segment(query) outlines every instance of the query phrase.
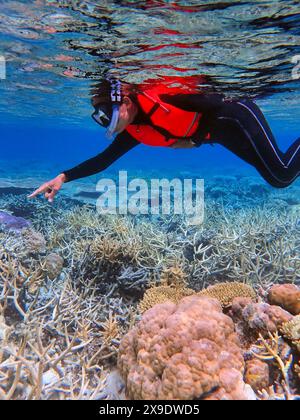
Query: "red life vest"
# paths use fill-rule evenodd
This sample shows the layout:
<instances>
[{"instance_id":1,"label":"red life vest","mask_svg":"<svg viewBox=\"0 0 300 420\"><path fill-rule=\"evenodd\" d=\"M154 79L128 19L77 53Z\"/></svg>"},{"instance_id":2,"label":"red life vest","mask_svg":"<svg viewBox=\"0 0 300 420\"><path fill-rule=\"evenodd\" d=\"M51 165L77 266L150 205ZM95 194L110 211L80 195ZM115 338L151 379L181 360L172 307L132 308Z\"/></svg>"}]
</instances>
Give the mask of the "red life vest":
<instances>
[{"instance_id":1,"label":"red life vest","mask_svg":"<svg viewBox=\"0 0 300 420\"><path fill-rule=\"evenodd\" d=\"M149 117L151 124L144 125L136 125L132 124L127 127L126 130L131 136L141 143L151 146L168 147L180 140L185 140L189 141L196 132L203 114L199 113L186 111L164 102L159 98L159 93L167 93L165 92L159 92L160 88L146 90L137 94L137 101L143 112Z\"/></svg>"}]
</instances>

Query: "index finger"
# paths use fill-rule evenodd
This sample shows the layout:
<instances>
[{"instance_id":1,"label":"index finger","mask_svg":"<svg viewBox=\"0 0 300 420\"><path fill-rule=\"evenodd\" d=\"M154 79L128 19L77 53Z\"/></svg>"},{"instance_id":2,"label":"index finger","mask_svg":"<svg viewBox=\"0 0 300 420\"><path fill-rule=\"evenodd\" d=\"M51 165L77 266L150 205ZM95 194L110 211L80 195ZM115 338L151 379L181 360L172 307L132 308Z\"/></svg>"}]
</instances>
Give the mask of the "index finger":
<instances>
[{"instance_id":1,"label":"index finger","mask_svg":"<svg viewBox=\"0 0 300 420\"><path fill-rule=\"evenodd\" d=\"M27 197L29 198L33 198L40 194L44 192L49 188L48 186L44 184L45 185L43 185L36 190L31 194Z\"/></svg>"}]
</instances>

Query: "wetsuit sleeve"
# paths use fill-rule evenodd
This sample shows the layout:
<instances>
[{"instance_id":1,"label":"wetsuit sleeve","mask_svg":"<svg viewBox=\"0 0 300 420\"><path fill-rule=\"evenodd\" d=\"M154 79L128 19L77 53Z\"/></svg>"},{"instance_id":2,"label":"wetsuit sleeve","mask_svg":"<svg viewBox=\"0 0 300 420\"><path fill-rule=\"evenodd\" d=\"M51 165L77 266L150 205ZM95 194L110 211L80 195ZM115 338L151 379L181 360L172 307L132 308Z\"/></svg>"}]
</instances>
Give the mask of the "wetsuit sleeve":
<instances>
[{"instance_id":1,"label":"wetsuit sleeve","mask_svg":"<svg viewBox=\"0 0 300 420\"><path fill-rule=\"evenodd\" d=\"M125 131L117 136L110 146L101 153L94 157L88 160L69 170L63 171L67 178L67 182L86 177L93 175L102 171L106 169L113 163L129 151L140 143L131 136Z\"/></svg>"},{"instance_id":2,"label":"wetsuit sleeve","mask_svg":"<svg viewBox=\"0 0 300 420\"><path fill-rule=\"evenodd\" d=\"M195 112L203 112L201 113L217 111L223 104L224 106L223 100L224 96L220 94L179 94L175 95L163 94L159 97L165 102L182 109L186 111Z\"/></svg>"}]
</instances>

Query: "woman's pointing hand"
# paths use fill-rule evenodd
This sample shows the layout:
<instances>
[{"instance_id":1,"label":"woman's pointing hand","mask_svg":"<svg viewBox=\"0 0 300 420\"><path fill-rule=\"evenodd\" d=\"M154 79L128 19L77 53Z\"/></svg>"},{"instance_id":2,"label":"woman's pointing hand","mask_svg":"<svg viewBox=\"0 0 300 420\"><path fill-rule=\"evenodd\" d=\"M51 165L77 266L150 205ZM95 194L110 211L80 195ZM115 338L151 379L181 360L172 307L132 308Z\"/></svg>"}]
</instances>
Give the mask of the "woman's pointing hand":
<instances>
[{"instance_id":1,"label":"woman's pointing hand","mask_svg":"<svg viewBox=\"0 0 300 420\"><path fill-rule=\"evenodd\" d=\"M53 202L54 198L59 191L62 187L62 185L66 182L66 178L65 174L61 174L52 180L47 182L42 185L36 190L31 194L27 197L30 198L34 198L40 194L44 194L45 198L51 203Z\"/></svg>"}]
</instances>

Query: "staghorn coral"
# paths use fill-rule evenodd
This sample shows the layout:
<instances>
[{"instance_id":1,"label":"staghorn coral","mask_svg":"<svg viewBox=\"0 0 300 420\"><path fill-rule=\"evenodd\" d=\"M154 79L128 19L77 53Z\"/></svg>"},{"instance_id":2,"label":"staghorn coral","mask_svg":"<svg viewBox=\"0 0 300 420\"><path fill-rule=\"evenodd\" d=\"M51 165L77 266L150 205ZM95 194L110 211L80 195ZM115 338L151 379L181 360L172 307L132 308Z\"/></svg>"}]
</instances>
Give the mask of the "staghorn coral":
<instances>
[{"instance_id":1,"label":"staghorn coral","mask_svg":"<svg viewBox=\"0 0 300 420\"><path fill-rule=\"evenodd\" d=\"M284 394L286 399L289 400L293 399L290 383L289 376L293 361L293 357L288 350L288 352L282 351L282 340L277 331L273 334L269 332L268 334L268 338L265 338L261 335L259 335L259 343L252 347L252 351L253 355L258 359L264 361L274 361L278 368L282 377L282 386Z\"/></svg>"},{"instance_id":2,"label":"staghorn coral","mask_svg":"<svg viewBox=\"0 0 300 420\"><path fill-rule=\"evenodd\" d=\"M59 196L54 207L41 200L28 201L25 195L3 194L0 198L0 208L17 216L30 219L35 230L42 233L47 242L47 253L56 252L65 259L65 270L54 283L45 278L44 258L37 254L22 253L26 248L23 241L11 232L7 234L0 233L0 308L5 324L14 333L5 335L9 341L4 350L4 355L14 345L15 352L10 366L0 366L1 390L12 399L39 398L40 386L32 386L39 375L31 376L29 370L43 368L38 357L30 346L38 347L36 328L42 328L41 335L44 347L54 343L48 354L50 358L55 350L61 359L62 374L58 377L56 372L45 363L44 380L40 395L44 399L58 398L65 399L89 399L98 385L105 390L95 394L93 398L107 398L110 393L106 391L106 367L110 367L114 357L109 357L110 349L117 351L117 342L104 345L103 326L109 326L110 312L118 324L121 335L135 323L136 315L131 308L137 305L138 292L152 283L159 284L160 273L175 266L172 261L180 261L180 268L187 275L189 289L199 290L221 281L247 282L257 289L261 287L266 290L274 283L296 283L300 277L299 238L299 214L288 204L293 197L293 189L278 192L273 190L262 199L253 193L250 183L245 178L241 181L223 183L222 188L226 191L221 200L212 199L208 191L206 198L206 218L202 226L190 226L183 217L164 217L99 216L93 207ZM104 237L124 245L134 243L135 262L125 263L113 273L106 261L94 259L89 247L96 237ZM19 361L15 356L21 349L23 340L27 343L25 354L28 365L22 365L22 373L15 392L10 391ZM264 398L271 399L284 397L279 385L275 384L271 376L272 383ZM74 334L78 336L74 351L65 353ZM80 393L80 383L87 389ZM100 371L101 379L98 383L96 376ZM299 197L299 190L295 190L294 197ZM30 334L25 340L25 330ZM217 187L218 181L211 187Z\"/></svg>"},{"instance_id":3,"label":"staghorn coral","mask_svg":"<svg viewBox=\"0 0 300 420\"><path fill-rule=\"evenodd\" d=\"M121 305L119 300L105 297L98 299L90 289L85 295L79 293L69 278L62 281L54 283L50 281L43 284L42 288L50 290L41 292L41 287L36 290L30 305L22 308L22 321L14 321L13 327L7 326L6 315L0 317L0 399L97 399L106 398L106 380L108 373L104 367L110 358L115 355L120 337L116 335L115 322L122 323L119 335L126 331L126 324L132 315L128 308L128 314ZM18 294L19 290L15 288L14 293L16 297L15 303L19 301ZM49 293L55 284L55 296ZM100 325L103 331L99 333ZM1 304L5 305L3 298Z\"/></svg>"},{"instance_id":4,"label":"staghorn coral","mask_svg":"<svg viewBox=\"0 0 300 420\"><path fill-rule=\"evenodd\" d=\"M224 283L221 283L211 286L204 290L198 293L200 295L209 297L217 299L221 304L225 308L231 306L234 299L238 297L241 298L249 298L252 300L256 300L256 293L252 287L248 285L243 283L233 282L228 282Z\"/></svg>"},{"instance_id":5,"label":"staghorn coral","mask_svg":"<svg viewBox=\"0 0 300 420\"><path fill-rule=\"evenodd\" d=\"M175 265L168 268L163 269L163 270L160 277L160 285L163 286L169 286L186 287L187 285L187 275L179 265Z\"/></svg>"},{"instance_id":6,"label":"staghorn coral","mask_svg":"<svg viewBox=\"0 0 300 420\"><path fill-rule=\"evenodd\" d=\"M293 345L295 346L299 353L300 353L300 315L293 317L290 321L289 321L285 323L280 327L280 331L286 339L287 339L292 342Z\"/></svg>"},{"instance_id":7,"label":"staghorn coral","mask_svg":"<svg viewBox=\"0 0 300 420\"><path fill-rule=\"evenodd\" d=\"M242 352L234 331L234 326L230 318L223 314L220 305L216 300L205 297L191 296L180 301L178 305L168 302L157 305L144 314L139 324L131 330L121 341L118 362L119 369L126 382L126 391L129 398L135 399L255 399L254 392L243 383L244 364Z\"/></svg>"},{"instance_id":8,"label":"staghorn coral","mask_svg":"<svg viewBox=\"0 0 300 420\"><path fill-rule=\"evenodd\" d=\"M268 295L268 299L269 303L273 305L277 305L281 307L292 314L292 315L296 315L300 314L300 289L296 285L290 284L284 284L280 285L273 285L269 291Z\"/></svg>"}]
</instances>

